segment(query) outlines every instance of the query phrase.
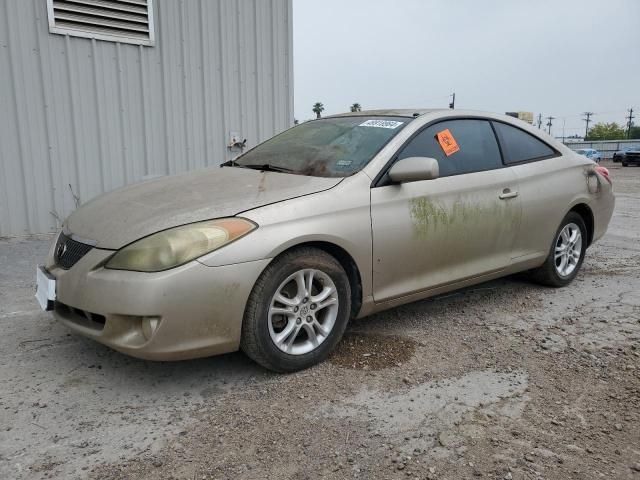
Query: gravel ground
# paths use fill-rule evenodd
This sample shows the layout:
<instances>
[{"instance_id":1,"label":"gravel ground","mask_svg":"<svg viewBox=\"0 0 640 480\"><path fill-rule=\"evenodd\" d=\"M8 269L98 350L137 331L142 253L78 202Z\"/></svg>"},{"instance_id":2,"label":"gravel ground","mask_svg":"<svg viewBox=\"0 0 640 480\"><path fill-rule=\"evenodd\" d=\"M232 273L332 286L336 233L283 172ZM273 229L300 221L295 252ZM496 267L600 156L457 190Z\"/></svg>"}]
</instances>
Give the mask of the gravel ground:
<instances>
[{"instance_id":1,"label":"gravel ground","mask_svg":"<svg viewBox=\"0 0 640 480\"><path fill-rule=\"evenodd\" d=\"M338 351L324 364L293 375L277 375L264 371L239 354L179 363L153 363L128 358L86 339L73 336L38 309L33 296L34 265L45 256L50 236L0 240L0 478L193 479L305 479L384 478L454 479L473 478L510 479L640 479L640 168L611 167L618 204L608 234L588 251L583 270L571 287L557 290L539 287L519 275L401 307L352 323Z\"/></svg>"}]
</instances>

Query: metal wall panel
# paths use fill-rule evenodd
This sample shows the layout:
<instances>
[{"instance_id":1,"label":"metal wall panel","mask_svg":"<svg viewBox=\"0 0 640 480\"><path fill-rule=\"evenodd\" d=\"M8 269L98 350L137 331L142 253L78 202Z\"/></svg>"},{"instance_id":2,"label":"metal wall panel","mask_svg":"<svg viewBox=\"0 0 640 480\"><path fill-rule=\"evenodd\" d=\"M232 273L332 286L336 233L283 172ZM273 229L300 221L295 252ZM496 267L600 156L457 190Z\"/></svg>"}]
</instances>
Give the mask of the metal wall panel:
<instances>
[{"instance_id":1,"label":"metal wall panel","mask_svg":"<svg viewBox=\"0 0 640 480\"><path fill-rule=\"evenodd\" d=\"M230 132L238 132L251 146L293 125L292 22L292 0L154 0L156 46L149 47L81 38L49 33L46 0L1 0L0 5L0 236L54 231L69 212L95 196L152 175L165 175L218 164L238 154L227 151Z\"/></svg>"}]
</instances>

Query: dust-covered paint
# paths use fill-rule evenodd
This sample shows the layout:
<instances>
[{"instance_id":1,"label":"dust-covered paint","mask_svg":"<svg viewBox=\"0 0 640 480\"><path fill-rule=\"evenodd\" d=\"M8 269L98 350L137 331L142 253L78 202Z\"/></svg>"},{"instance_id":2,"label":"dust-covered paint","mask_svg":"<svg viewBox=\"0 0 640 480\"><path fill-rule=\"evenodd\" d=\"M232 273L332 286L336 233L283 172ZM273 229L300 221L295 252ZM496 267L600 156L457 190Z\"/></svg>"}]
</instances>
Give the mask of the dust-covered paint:
<instances>
[{"instance_id":1,"label":"dust-covered paint","mask_svg":"<svg viewBox=\"0 0 640 480\"><path fill-rule=\"evenodd\" d=\"M423 238L438 230L454 228L458 225L464 226L474 222L483 222L487 215L504 217L504 222L510 225L515 220L518 212L504 204L494 203L485 206L480 202L474 202L470 199L458 199L450 206L437 203L432 201L427 197L419 197L410 201L410 213L415 234L419 237Z\"/></svg>"}]
</instances>

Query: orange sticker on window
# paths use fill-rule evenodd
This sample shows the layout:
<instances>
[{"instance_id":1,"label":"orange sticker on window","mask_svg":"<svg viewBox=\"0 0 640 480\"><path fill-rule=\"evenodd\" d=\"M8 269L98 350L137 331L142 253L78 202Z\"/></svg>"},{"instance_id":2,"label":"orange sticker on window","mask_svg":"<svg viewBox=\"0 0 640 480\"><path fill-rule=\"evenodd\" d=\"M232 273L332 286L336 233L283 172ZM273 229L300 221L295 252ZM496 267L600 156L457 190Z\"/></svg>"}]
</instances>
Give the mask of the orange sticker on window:
<instances>
[{"instance_id":1,"label":"orange sticker on window","mask_svg":"<svg viewBox=\"0 0 640 480\"><path fill-rule=\"evenodd\" d=\"M449 129L444 130L436 134L437 139L441 147L446 155L449 156L459 151L460 148Z\"/></svg>"}]
</instances>

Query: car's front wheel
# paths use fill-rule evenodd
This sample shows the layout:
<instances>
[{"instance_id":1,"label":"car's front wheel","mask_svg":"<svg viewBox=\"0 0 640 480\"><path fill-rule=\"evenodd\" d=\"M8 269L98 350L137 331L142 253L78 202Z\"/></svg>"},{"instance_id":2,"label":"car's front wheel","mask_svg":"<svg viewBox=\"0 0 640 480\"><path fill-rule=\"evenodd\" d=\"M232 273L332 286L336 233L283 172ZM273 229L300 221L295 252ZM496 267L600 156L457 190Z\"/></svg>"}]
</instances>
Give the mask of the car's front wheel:
<instances>
[{"instance_id":1,"label":"car's front wheel","mask_svg":"<svg viewBox=\"0 0 640 480\"><path fill-rule=\"evenodd\" d=\"M286 252L278 257L266 268L257 281L248 300L242 328L241 348L252 359L268 369L280 372L289 372L307 368L325 359L342 337L348 321L351 309L351 290L347 275L338 261L326 252L317 248L303 247Z\"/></svg>"},{"instance_id":2,"label":"car's front wheel","mask_svg":"<svg viewBox=\"0 0 640 480\"><path fill-rule=\"evenodd\" d=\"M557 231L548 256L542 266L532 271L532 278L542 284L554 287L561 287L567 285L576 277L584 259L587 245L587 230L583 218L577 213L572 211L566 215Z\"/></svg>"}]
</instances>

